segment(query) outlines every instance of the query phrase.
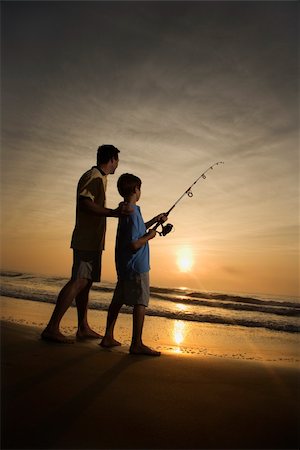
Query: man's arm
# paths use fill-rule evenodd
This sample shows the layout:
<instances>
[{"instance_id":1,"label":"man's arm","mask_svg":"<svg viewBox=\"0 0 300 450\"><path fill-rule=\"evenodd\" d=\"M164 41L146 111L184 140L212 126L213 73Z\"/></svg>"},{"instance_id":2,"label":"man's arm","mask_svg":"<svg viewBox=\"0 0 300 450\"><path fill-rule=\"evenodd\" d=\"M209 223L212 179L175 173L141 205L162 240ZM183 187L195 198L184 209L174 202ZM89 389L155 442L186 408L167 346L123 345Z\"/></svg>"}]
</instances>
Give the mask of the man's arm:
<instances>
[{"instance_id":1,"label":"man's arm","mask_svg":"<svg viewBox=\"0 0 300 450\"><path fill-rule=\"evenodd\" d=\"M79 208L88 213L93 214L98 216L113 217L118 217L121 215L127 215L132 214L133 210L126 202L121 202L117 208L116 209L112 209L99 206L90 199L86 197L80 197L79 200Z\"/></svg>"}]
</instances>

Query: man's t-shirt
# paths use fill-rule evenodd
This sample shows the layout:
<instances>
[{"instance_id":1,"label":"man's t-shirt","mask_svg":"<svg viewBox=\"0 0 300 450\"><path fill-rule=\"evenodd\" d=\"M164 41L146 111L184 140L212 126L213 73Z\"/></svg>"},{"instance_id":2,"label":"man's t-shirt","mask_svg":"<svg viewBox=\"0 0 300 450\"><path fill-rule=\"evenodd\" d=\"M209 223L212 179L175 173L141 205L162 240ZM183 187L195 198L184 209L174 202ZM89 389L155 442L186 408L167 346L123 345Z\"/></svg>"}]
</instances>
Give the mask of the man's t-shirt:
<instances>
[{"instance_id":1,"label":"man's t-shirt","mask_svg":"<svg viewBox=\"0 0 300 450\"><path fill-rule=\"evenodd\" d=\"M149 260L149 248L148 241L145 245L135 252L131 248L131 243L143 236L146 232L146 227L141 214L140 209L137 205L131 205L133 208L133 213L128 216L122 216L119 218L116 242L115 254L116 268L119 279L129 279L137 273L144 273L150 271Z\"/></svg>"},{"instance_id":2,"label":"man's t-shirt","mask_svg":"<svg viewBox=\"0 0 300 450\"><path fill-rule=\"evenodd\" d=\"M106 226L106 217L102 216L98 216L84 211L79 206L80 198L88 198L101 207L105 207L105 194L107 183L107 176L101 174L97 167L93 167L82 175L78 183L77 190L76 222L71 241L71 248L79 250L100 251L104 249Z\"/></svg>"}]
</instances>

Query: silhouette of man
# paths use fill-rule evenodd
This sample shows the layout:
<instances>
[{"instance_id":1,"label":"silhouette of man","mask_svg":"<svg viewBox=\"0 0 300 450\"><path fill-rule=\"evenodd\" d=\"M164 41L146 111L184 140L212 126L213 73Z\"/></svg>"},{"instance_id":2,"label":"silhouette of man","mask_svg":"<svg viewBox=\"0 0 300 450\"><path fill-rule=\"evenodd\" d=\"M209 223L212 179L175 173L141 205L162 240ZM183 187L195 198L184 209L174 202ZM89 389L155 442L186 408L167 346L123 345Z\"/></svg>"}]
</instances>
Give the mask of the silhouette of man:
<instances>
[{"instance_id":1,"label":"silhouette of man","mask_svg":"<svg viewBox=\"0 0 300 450\"><path fill-rule=\"evenodd\" d=\"M116 209L106 208L106 197L107 175L114 174L119 162L119 150L112 145L103 145L98 148L97 155L97 166L93 167L82 175L77 185L76 218L76 222L72 237L71 246L73 250L73 265L71 278L59 293L54 311L47 326L41 334L42 339L57 342L73 342L60 332L60 321L75 298L78 317L78 329L76 334L77 338L84 339L100 338L99 334L92 330L88 324L87 317L89 294L92 284L100 281L102 252L104 248L106 225L106 217L118 217L123 214L131 214L132 208L122 201Z\"/></svg>"}]
</instances>

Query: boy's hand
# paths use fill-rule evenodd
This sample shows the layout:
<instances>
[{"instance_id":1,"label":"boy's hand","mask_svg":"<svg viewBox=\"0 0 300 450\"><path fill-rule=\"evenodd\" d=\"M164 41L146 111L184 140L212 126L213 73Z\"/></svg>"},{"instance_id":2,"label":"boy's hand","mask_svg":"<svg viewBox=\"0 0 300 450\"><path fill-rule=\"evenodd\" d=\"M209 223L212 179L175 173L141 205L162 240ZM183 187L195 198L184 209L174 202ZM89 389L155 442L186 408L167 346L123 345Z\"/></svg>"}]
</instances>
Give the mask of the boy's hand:
<instances>
[{"instance_id":1,"label":"boy's hand","mask_svg":"<svg viewBox=\"0 0 300 450\"><path fill-rule=\"evenodd\" d=\"M155 217L155 221L161 223L161 224L167 221L168 220L168 216L164 213L162 213L160 214Z\"/></svg>"},{"instance_id":2,"label":"boy's hand","mask_svg":"<svg viewBox=\"0 0 300 450\"><path fill-rule=\"evenodd\" d=\"M149 240L154 238L156 235L156 231L153 229L149 229L147 233L146 234Z\"/></svg>"}]
</instances>

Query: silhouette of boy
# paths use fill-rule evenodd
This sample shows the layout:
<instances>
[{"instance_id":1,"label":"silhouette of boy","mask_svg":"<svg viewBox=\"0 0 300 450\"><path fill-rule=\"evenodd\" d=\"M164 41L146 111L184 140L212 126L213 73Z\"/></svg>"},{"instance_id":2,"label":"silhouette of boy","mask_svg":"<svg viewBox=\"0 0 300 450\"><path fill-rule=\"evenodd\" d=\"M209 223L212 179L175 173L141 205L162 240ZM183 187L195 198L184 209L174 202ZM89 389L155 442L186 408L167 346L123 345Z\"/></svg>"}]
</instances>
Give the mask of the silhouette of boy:
<instances>
[{"instance_id":1,"label":"silhouette of boy","mask_svg":"<svg viewBox=\"0 0 300 450\"><path fill-rule=\"evenodd\" d=\"M133 330L130 348L130 354L140 354L152 356L160 356L160 352L154 350L142 343L142 334L146 307L148 306L150 294L149 281L149 246L148 241L152 239L156 236L156 231L148 228L158 222L162 223L167 220L167 216L163 213L156 216L148 222L144 223L139 206L136 205L140 198L141 194L141 179L131 174L126 173L120 176L117 185L120 194L133 210L130 216L119 217L116 241L115 258L118 280L108 312L106 330L105 335L99 345L106 348L121 345L121 343L114 339L113 333L116 321L120 310L123 304L133 306Z\"/></svg>"}]
</instances>

